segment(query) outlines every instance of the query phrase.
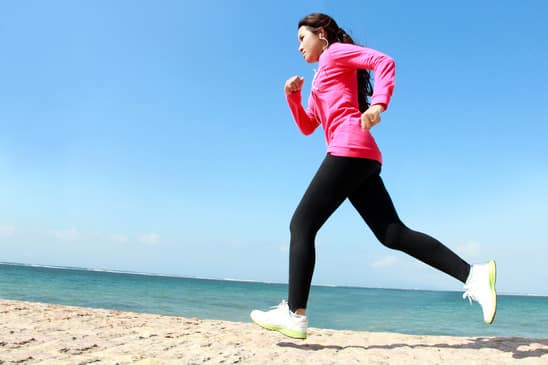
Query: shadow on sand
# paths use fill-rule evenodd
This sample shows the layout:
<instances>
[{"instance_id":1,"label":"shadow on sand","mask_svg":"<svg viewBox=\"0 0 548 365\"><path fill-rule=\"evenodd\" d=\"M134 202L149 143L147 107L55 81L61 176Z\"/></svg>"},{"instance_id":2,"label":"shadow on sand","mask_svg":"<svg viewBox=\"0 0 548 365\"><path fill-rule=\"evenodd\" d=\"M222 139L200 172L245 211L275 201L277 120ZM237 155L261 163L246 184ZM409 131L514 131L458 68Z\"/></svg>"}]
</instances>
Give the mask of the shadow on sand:
<instances>
[{"instance_id":1,"label":"shadow on sand","mask_svg":"<svg viewBox=\"0 0 548 365\"><path fill-rule=\"evenodd\" d=\"M317 351L327 349L343 350L349 348L355 348L367 350L376 349L385 349L387 350L406 347L411 348L455 349L482 349L489 348L512 353L513 358L518 359L541 357L548 354L548 338L544 339L538 339L515 337L479 337L475 338L466 339L467 343L450 345L442 343L436 344L412 344L398 343L387 345L356 346L354 345L348 346L309 344L301 344L289 342L280 342L277 346L295 348L300 350L313 351ZM528 347L533 344L539 344L545 346L545 348L528 350L519 348L523 346Z\"/></svg>"}]
</instances>

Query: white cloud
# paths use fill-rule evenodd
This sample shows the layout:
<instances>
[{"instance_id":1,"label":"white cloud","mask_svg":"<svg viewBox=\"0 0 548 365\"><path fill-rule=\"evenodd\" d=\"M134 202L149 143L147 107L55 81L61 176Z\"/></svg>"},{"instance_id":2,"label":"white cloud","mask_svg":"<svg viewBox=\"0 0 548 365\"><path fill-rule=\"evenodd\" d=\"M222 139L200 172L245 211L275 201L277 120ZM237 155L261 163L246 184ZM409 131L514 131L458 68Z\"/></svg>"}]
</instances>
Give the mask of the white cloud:
<instances>
[{"instance_id":1,"label":"white cloud","mask_svg":"<svg viewBox=\"0 0 548 365\"><path fill-rule=\"evenodd\" d=\"M15 226L11 225L0 225L0 237L13 237L15 234L16 230Z\"/></svg>"},{"instance_id":2,"label":"white cloud","mask_svg":"<svg viewBox=\"0 0 548 365\"><path fill-rule=\"evenodd\" d=\"M420 270L426 270L432 267L429 266L429 265L419 260L415 260L414 258L411 258L412 262L413 268Z\"/></svg>"},{"instance_id":3,"label":"white cloud","mask_svg":"<svg viewBox=\"0 0 548 365\"><path fill-rule=\"evenodd\" d=\"M118 243L123 244L128 242L129 240L128 236L120 234L113 234L109 236L109 240Z\"/></svg>"},{"instance_id":4,"label":"white cloud","mask_svg":"<svg viewBox=\"0 0 548 365\"><path fill-rule=\"evenodd\" d=\"M70 228L66 229L49 230L49 235L57 239L64 241L75 241L79 239L81 235L79 231L75 228Z\"/></svg>"},{"instance_id":5,"label":"white cloud","mask_svg":"<svg viewBox=\"0 0 548 365\"><path fill-rule=\"evenodd\" d=\"M460 256L462 256L464 260L474 259L479 257L481 252L481 249L479 244L475 242L468 242L460 245L455 248L455 252Z\"/></svg>"},{"instance_id":6,"label":"white cloud","mask_svg":"<svg viewBox=\"0 0 548 365\"><path fill-rule=\"evenodd\" d=\"M158 234L154 233L148 233L150 234L146 234L139 237L139 242L149 245L156 245L160 243L160 237Z\"/></svg>"},{"instance_id":7,"label":"white cloud","mask_svg":"<svg viewBox=\"0 0 548 365\"><path fill-rule=\"evenodd\" d=\"M386 256L382 258L371 263L370 266L374 268L383 268L390 267L396 265L399 261L399 259L395 256Z\"/></svg>"}]
</instances>

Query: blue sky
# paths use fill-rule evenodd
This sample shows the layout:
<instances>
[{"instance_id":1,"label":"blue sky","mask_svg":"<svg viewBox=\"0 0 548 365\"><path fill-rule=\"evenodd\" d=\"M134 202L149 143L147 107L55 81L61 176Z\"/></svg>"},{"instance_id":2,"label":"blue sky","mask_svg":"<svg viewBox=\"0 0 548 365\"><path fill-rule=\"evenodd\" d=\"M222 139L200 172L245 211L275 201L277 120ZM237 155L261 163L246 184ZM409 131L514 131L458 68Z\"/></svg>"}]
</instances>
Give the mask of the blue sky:
<instances>
[{"instance_id":1,"label":"blue sky","mask_svg":"<svg viewBox=\"0 0 548 365\"><path fill-rule=\"evenodd\" d=\"M289 218L326 152L321 130L310 137L301 136L291 118L281 89L288 76L303 75L307 95L314 66L305 63L297 51L296 25L301 16L317 11L331 14L358 42L392 55L397 65L397 83L390 107L373 131L384 157L383 177L403 221L411 227L435 236L472 263L496 258L499 269L498 291L548 295L548 239L545 232L548 214L548 104L547 37L548 5L543 1L461 1L448 4L435 1L198 1L36 1L2 2L0 10L0 261L98 268L192 276L287 282ZM349 204L345 203L318 233L315 284L460 290L460 283L400 253L381 246Z\"/></svg>"}]
</instances>

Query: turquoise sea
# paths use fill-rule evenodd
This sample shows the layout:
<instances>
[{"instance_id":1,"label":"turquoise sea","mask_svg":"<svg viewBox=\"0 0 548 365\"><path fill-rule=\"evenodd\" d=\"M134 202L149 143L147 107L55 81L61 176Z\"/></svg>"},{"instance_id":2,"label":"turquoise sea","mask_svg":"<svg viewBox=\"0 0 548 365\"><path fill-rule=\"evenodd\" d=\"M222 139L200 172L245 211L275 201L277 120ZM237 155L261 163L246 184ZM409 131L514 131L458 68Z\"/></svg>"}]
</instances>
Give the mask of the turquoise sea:
<instances>
[{"instance_id":1,"label":"turquoise sea","mask_svg":"<svg viewBox=\"0 0 548 365\"><path fill-rule=\"evenodd\" d=\"M10 299L170 315L249 322L249 311L255 308L266 309L287 296L287 285L279 284L173 277L145 274L112 272L70 268L59 268L0 263L0 299ZM462 293L455 292L312 286L308 311L311 327L429 335L474 336L490 336L548 338L548 297L529 296L499 295L496 321L491 327L482 322L481 309L477 303L470 304L461 298Z\"/></svg>"}]
</instances>

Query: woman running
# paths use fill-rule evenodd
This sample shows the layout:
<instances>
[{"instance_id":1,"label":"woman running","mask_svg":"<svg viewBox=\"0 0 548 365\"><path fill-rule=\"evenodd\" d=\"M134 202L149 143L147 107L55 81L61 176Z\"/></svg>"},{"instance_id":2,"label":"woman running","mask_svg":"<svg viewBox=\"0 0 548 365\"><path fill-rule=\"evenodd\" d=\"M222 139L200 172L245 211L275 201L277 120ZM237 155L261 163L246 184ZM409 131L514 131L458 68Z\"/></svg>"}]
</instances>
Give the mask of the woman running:
<instances>
[{"instance_id":1,"label":"woman running","mask_svg":"<svg viewBox=\"0 0 548 365\"><path fill-rule=\"evenodd\" d=\"M484 321L489 324L493 322L496 311L496 266L494 260L484 264L470 265L436 239L422 233L410 229L401 222L380 176L382 159L380 151L371 133L371 128L381 121L381 115L388 107L395 83L395 62L388 56L375 50L356 45L351 37L328 15L316 13L304 17L298 24L299 50L308 64L318 62L318 68L313 80L307 108L303 109L301 91L304 81L303 77L293 76L286 81L284 90L291 113L302 134L309 135L321 124L327 143L327 154L296 209L290 224L290 245L288 302L283 301L274 309L267 311L253 310L250 315L253 321L264 328L275 330L294 338L306 338L308 325L306 310L315 262L315 237L320 228L341 204L348 199L380 242L389 248L402 251L464 283L465 292L462 297L478 301L482 308ZM374 90L371 86L369 70L374 71Z\"/></svg>"}]
</instances>

